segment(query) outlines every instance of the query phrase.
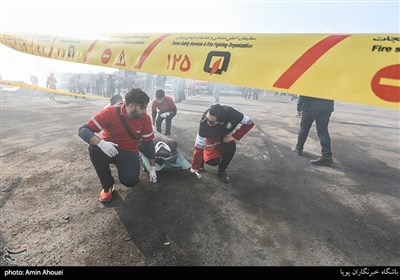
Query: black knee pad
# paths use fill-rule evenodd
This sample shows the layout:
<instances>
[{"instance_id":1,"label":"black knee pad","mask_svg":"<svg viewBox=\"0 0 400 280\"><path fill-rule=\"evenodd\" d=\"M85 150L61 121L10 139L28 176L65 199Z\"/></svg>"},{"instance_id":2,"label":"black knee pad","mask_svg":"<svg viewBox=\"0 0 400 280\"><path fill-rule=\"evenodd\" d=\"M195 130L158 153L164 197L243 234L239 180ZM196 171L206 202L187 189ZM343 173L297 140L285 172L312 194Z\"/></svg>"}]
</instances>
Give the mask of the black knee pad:
<instances>
[{"instance_id":1,"label":"black knee pad","mask_svg":"<svg viewBox=\"0 0 400 280\"><path fill-rule=\"evenodd\" d=\"M127 187L130 188L134 186L139 183L139 179L134 179L136 180L122 181L120 179L121 184L122 184Z\"/></svg>"},{"instance_id":2,"label":"black knee pad","mask_svg":"<svg viewBox=\"0 0 400 280\"><path fill-rule=\"evenodd\" d=\"M215 158L206 162L205 163L212 166L216 166L220 164L221 160L221 157L217 157L219 158Z\"/></svg>"}]
</instances>

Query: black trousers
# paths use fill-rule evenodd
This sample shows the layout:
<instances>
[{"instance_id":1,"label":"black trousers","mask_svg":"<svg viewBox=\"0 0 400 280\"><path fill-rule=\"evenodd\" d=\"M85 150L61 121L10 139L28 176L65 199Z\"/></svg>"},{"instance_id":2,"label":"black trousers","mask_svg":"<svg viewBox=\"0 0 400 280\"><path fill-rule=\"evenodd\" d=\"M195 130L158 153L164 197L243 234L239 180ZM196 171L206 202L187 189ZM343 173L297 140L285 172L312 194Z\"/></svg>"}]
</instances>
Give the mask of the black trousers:
<instances>
[{"instance_id":1,"label":"black trousers","mask_svg":"<svg viewBox=\"0 0 400 280\"><path fill-rule=\"evenodd\" d=\"M330 111L303 111L302 115L296 148L301 151L302 151L305 143L308 136L309 131L315 119L316 123L317 132L320 142L322 148L321 152L323 157L329 158L332 156L331 147L331 142L328 130L328 126L331 113Z\"/></svg>"},{"instance_id":2,"label":"black trousers","mask_svg":"<svg viewBox=\"0 0 400 280\"><path fill-rule=\"evenodd\" d=\"M219 166L219 170L224 171L225 171L231 161L232 160L236 150L236 142L233 142L229 143L222 143L222 156L217 158L215 158L206 162L205 163L212 166Z\"/></svg>"},{"instance_id":3,"label":"black trousers","mask_svg":"<svg viewBox=\"0 0 400 280\"><path fill-rule=\"evenodd\" d=\"M110 164L113 163L115 164L118 171L119 179L122 184L128 187L132 187L139 182L140 168L140 162L138 154L136 153L123 150L117 148L119 153L114 157L110 157L105 154L98 146L94 145L89 145L89 152L91 161L100 180L101 184L103 188L106 192L113 186L115 182L113 177L111 173Z\"/></svg>"},{"instance_id":4,"label":"black trousers","mask_svg":"<svg viewBox=\"0 0 400 280\"><path fill-rule=\"evenodd\" d=\"M172 118L174 118L176 114L177 113L173 113L166 117L165 119L166 125L165 134L167 135L171 134L171 130ZM162 131L161 126L164 119L160 117L160 114L158 114L156 121L156 127L157 131L161 133Z\"/></svg>"}]
</instances>

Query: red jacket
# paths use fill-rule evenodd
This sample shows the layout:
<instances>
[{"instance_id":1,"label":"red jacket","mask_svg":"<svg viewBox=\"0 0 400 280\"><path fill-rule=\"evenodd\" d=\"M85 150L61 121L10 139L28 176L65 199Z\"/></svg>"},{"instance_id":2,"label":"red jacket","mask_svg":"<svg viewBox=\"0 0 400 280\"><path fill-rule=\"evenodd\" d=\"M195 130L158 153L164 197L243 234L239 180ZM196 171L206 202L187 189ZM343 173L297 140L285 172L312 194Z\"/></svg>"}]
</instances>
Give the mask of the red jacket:
<instances>
[{"instance_id":1,"label":"red jacket","mask_svg":"<svg viewBox=\"0 0 400 280\"><path fill-rule=\"evenodd\" d=\"M154 116L157 112L157 108L160 112L161 113L168 112L177 108L173 100L170 96L165 96L164 98L164 102L160 103L159 102L156 98L152 101L152 113Z\"/></svg>"},{"instance_id":2,"label":"red jacket","mask_svg":"<svg viewBox=\"0 0 400 280\"><path fill-rule=\"evenodd\" d=\"M118 148L129 151L138 153L138 142L129 136L122 124L118 115L115 105L105 108L94 116L93 118L86 123L92 131L97 132L102 131L102 138L108 141L118 144ZM128 119L124 103L121 107L121 113L127 121L128 125L132 132L134 134L146 142L153 140L154 138L152 123L149 115L145 114L140 118L134 119Z\"/></svg>"}]
</instances>

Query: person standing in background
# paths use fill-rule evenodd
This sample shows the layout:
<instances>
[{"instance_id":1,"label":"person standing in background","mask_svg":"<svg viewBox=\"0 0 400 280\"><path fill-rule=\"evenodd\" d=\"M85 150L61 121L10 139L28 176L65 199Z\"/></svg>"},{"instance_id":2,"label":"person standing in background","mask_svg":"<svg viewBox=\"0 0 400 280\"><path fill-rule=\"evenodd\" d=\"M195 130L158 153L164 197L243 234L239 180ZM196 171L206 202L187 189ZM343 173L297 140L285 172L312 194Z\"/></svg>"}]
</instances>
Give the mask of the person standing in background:
<instances>
[{"instance_id":1,"label":"person standing in background","mask_svg":"<svg viewBox=\"0 0 400 280\"><path fill-rule=\"evenodd\" d=\"M322 156L317 159L310 161L310 164L324 165L333 163L331 148L331 141L328 129L329 120L331 115L334 110L334 101L318 98L302 96L299 96L297 104L297 116L301 116L300 129L298 133L298 138L296 146L292 148L293 152L300 156L303 154L303 148L308 136L309 131L315 119L317 132L322 150L321 149Z\"/></svg>"},{"instance_id":2,"label":"person standing in background","mask_svg":"<svg viewBox=\"0 0 400 280\"><path fill-rule=\"evenodd\" d=\"M56 86L57 80L55 77L53 71L51 74L50 72L50 76L47 78L47 82L46 84L47 88L51 89L56 90ZM55 101L55 98L54 93L50 92L49 97L51 101Z\"/></svg>"}]
</instances>

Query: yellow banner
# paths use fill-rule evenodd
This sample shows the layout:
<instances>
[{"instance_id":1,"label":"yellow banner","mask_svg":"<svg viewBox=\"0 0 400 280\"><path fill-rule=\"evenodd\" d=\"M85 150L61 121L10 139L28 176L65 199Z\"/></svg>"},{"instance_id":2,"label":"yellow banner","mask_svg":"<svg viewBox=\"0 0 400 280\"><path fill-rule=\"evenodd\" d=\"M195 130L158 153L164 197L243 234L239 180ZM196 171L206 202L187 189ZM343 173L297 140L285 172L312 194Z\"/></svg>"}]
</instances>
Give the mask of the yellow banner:
<instances>
[{"instance_id":1,"label":"yellow banner","mask_svg":"<svg viewBox=\"0 0 400 280\"><path fill-rule=\"evenodd\" d=\"M217 34L201 33L187 34L111 34L95 39L16 33L18 34L1 34L0 42L16 50L30 54L62 60L157 74L209 81L317 97L396 109L400 109L400 34Z\"/></svg>"}]
</instances>

